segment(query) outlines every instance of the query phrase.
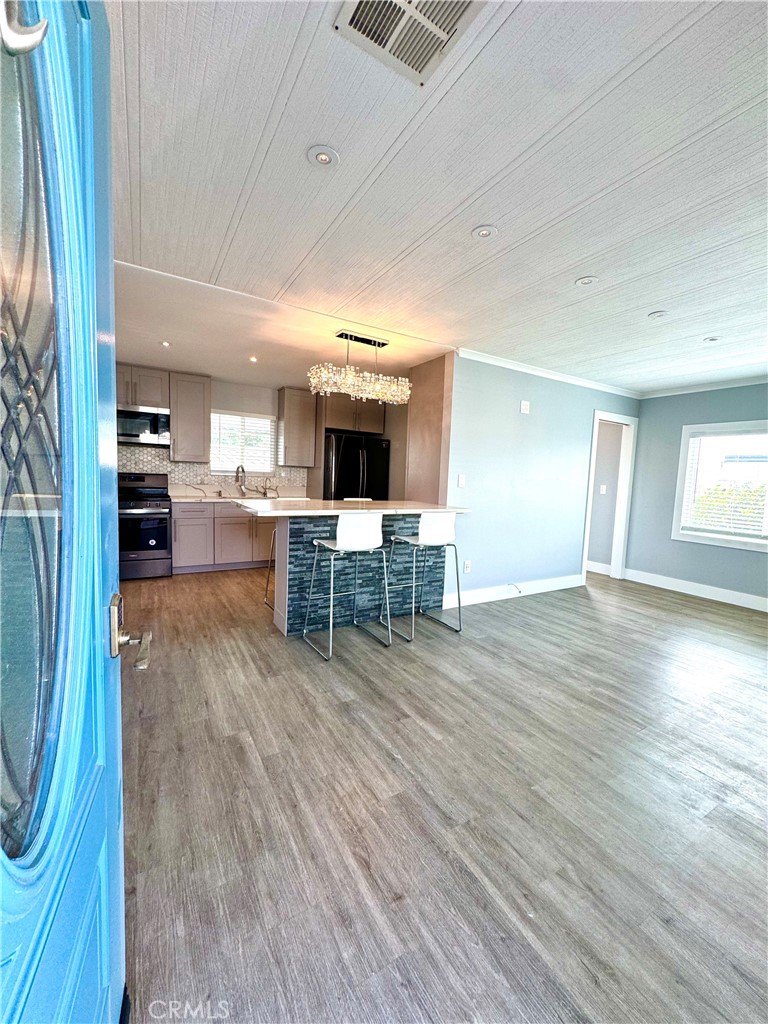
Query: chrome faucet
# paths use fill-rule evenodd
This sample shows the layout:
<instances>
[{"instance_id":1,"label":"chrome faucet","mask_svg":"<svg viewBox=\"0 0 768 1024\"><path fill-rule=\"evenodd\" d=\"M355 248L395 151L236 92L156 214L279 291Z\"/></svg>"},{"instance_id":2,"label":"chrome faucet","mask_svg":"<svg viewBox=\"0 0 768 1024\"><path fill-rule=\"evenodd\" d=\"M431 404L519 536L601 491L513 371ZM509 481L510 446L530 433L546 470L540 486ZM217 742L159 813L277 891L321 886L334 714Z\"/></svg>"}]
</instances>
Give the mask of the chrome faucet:
<instances>
[{"instance_id":1,"label":"chrome faucet","mask_svg":"<svg viewBox=\"0 0 768 1024\"><path fill-rule=\"evenodd\" d=\"M246 497L245 476L245 470L242 464L236 468L235 475L235 483L243 497Z\"/></svg>"}]
</instances>

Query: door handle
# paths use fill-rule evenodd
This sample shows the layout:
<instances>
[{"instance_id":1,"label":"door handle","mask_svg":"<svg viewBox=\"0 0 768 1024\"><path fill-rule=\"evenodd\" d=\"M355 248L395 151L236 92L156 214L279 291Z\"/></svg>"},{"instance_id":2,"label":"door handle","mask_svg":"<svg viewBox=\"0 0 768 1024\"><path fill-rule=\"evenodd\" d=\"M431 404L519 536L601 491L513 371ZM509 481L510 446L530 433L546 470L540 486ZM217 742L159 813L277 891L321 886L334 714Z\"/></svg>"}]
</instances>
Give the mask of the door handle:
<instances>
[{"instance_id":1,"label":"door handle","mask_svg":"<svg viewBox=\"0 0 768 1024\"><path fill-rule=\"evenodd\" d=\"M109 608L110 630L110 653L113 658L117 657L125 646L139 645L139 650L134 665L134 670L144 670L148 668L150 663L150 646L152 638L152 631L145 631L135 637L123 629L123 596L117 593L112 596Z\"/></svg>"},{"instance_id":2,"label":"door handle","mask_svg":"<svg viewBox=\"0 0 768 1024\"><path fill-rule=\"evenodd\" d=\"M35 49L43 40L48 30L48 21L44 19L32 26L23 26L18 23L18 4L13 0L0 0L0 41L4 50L11 56L16 56L28 53Z\"/></svg>"}]
</instances>

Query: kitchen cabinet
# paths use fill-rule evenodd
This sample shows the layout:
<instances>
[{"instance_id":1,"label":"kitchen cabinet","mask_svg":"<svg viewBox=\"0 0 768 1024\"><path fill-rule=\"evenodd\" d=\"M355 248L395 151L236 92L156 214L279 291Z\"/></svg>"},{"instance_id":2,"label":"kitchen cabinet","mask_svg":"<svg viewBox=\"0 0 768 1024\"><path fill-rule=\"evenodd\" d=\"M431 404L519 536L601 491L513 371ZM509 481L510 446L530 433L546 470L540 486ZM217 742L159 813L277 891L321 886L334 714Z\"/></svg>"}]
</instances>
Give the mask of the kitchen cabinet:
<instances>
[{"instance_id":1,"label":"kitchen cabinet","mask_svg":"<svg viewBox=\"0 0 768 1024\"><path fill-rule=\"evenodd\" d=\"M170 384L168 371L152 368L116 363L117 379L117 404L122 405L168 409L170 402L169 394Z\"/></svg>"},{"instance_id":2,"label":"kitchen cabinet","mask_svg":"<svg viewBox=\"0 0 768 1024\"><path fill-rule=\"evenodd\" d=\"M118 363L116 365L116 402L118 406L132 405L132 367L129 365Z\"/></svg>"},{"instance_id":3,"label":"kitchen cabinet","mask_svg":"<svg viewBox=\"0 0 768 1024\"><path fill-rule=\"evenodd\" d=\"M298 388L283 387L278 391L277 463L281 466L310 467L314 466L315 444L316 399L309 391Z\"/></svg>"},{"instance_id":4,"label":"kitchen cabinet","mask_svg":"<svg viewBox=\"0 0 768 1024\"><path fill-rule=\"evenodd\" d=\"M325 429L344 430L356 430L356 404L349 396L340 394L333 394L325 397Z\"/></svg>"},{"instance_id":5,"label":"kitchen cabinet","mask_svg":"<svg viewBox=\"0 0 768 1024\"><path fill-rule=\"evenodd\" d=\"M172 563L174 572L201 571L230 566L248 567L256 563L266 563L269 558L272 534L277 519L261 519L245 513L240 507L229 501L199 501L189 502L177 500L172 502Z\"/></svg>"},{"instance_id":6,"label":"kitchen cabinet","mask_svg":"<svg viewBox=\"0 0 768 1024\"><path fill-rule=\"evenodd\" d=\"M355 428L360 431L380 434L384 432L385 405L372 401L363 402L359 400L354 403L357 407L358 426Z\"/></svg>"},{"instance_id":7,"label":"kitchen cabinet","mask_svg":"<svg viewBox=\"0 0 768 1024\"><path fill-rule=\"evenodd\" d=\"M170 372L170 426L171 438L170 461L181 462L208 463L210 458L211 406L211 382L210 377Z\"/></svg>"},{"instance_id":8,"label":"kitchen cabinet","mask_svg":"<svg viewBox=\"0 0 768 1024\"><path fill-rule=\"evenodd\" d=\"M177 568L211 565L214 561L214 521L212 513L189 516L180 514L174 509L172 520L172 563L174 572Z\"/></svg>"},{"instance_id":9,"label":"kitchen cabinet","mask_svg":"<svg viewBox=\"0 0 768 1024\"><path fill-rule=\"evenodd\" d=\"M352 400L348 395L335 394L325 397L325 429L359 431L373 433L383 433L384 427L385 405L370 401Z\"/></svg>"},{"instance_id":10,"label":"kitchen cabinet","mask_svg":"<svg viewBox=\"0 0 768 1024\"><path fill-rule=\"evenodd\" d=\"M259 562L268 562L270 553L272 534L276 526L276 519L265 519L259 518L253 518L254 526L253 560Z\"/></svg>"},{"instance_id":11,"label":"kitchen cabinet","mask_svg":"<svg viewBox=\"0 0 768 1024\"><path fill-rule=\"evenodd\" d=\"M214 519L215 533L215 561L216 565L231 563L248 563L254 559L253 552L254 541L253 534L254 517L247 515L236 516L218 517Z\"/></svg>"}]
</instances>

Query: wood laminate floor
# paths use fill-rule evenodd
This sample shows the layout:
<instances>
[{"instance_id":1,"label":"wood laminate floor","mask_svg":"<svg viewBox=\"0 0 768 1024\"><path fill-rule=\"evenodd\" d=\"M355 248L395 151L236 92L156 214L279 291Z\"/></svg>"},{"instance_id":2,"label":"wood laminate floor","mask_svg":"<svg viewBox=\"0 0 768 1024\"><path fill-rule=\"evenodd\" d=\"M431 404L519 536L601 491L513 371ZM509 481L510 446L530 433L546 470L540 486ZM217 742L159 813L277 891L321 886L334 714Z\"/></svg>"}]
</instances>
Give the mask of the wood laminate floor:
<instances>
[{"instance_id":1,"label":"wood laminate floor","mask_svg":"<svg viewBox=\"0 0 768 1024\"><path fill-rule=\"evenodd\" d=\"M765 616L603 577L591 579L587 587L467 608L461 637L422 620L416 642L385 649L354 628L338 632L334 660L327 665L305 643L278 635L262 602L264 572L251 570L125 583L126 622L153 631L152 668L143 674L123 668L128 954L128 979L136 1022L156 1020L172 1000L222 1016L237 1022L664 1022L766 1021L766 703Z\"/></svg>"}]
</instances>

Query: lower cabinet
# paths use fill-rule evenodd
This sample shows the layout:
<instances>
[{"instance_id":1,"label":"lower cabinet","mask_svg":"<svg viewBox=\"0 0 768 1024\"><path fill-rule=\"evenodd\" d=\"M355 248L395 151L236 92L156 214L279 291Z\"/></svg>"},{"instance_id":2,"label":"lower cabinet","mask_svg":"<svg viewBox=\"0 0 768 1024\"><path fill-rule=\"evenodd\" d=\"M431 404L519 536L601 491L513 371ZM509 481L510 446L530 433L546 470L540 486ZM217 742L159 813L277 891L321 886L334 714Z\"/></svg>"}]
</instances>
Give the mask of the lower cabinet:
<instances>
[{"instance_id":1,"label":"lower cabinet","mask_svg":"<svg viewBox=\"0 0 768 1024\"><path fill-rule=\"evenodd\" d=\"M254 521L255 530L254 534L253 557L255 561L264 562L269 560L272 538L272 534L276 526L276 519L264 519L260 518Z\"/></svg>"},{"instance_id":2,"label":"lower cabinet","mask_svg":"<svg viewBox=\"0 0 768 1024\"><path fill-rule=\"evenodd\" d=\"M178 502L173 505L173 534L172 557L174 571L196 569L203 570L231 565L247 566L266 562L269 557L272 533L276 523L275 519L262 519L243 514L238 507L224 502L218 503L212 502L188 503Z\"/></svg>"},{"instance_id":3,"label":"lower cabinet","mask_svg":"<svg viewBox=\"0 0 768 1024\"><path fill-rule=\"evenodd\" d=\"M254 517L249 515L244 517L238 517L216 518L214 522L215 532L215 564L222 564L249 562L253 560L253 533Z\"/></svg>"},{"instance_id":4,"label":"lower cabinet","mask_svg":"<svg viewBox=\"0 0 768 1024\"><path fill-rule=\"evenodd\" d=\"M173 515L172 568L207 565L214 561L214 518L182 518Z\"/></svg>"}]
</instances>

